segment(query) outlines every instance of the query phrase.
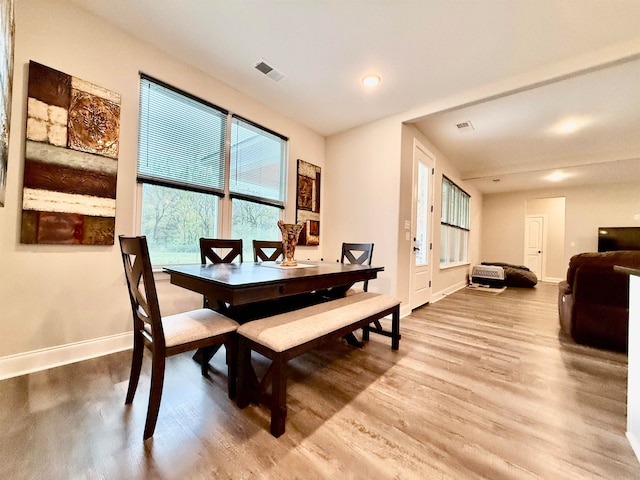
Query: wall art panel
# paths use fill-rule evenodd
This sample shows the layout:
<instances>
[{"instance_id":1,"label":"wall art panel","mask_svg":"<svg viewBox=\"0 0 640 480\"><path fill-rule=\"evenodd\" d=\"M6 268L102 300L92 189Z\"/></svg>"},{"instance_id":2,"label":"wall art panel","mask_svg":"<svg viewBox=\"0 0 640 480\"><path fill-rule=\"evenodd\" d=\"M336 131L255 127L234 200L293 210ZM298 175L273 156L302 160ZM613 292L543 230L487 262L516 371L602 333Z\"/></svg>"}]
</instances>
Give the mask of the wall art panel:
<instances>
[{"instance_id":1,"label":"wall art panel","mask_svg":"<svg viewBox=\"0 0 640 480\"><path fill-rule=\"evenodd\" d=\"M321 168L299 159L297 165L297 191L296 210L297 222L305 222L305 227L300 234L298 245L303 245L314 246L319 245L320 237L320 198L321 176Z\"/></svg>"},{"instance_id":2,"label":"wall art panel","mask_svg":"<svg viewBox=\"0 0 640 480\"><path fill-rule=\"evenodd\" d=\"M93 84L31 61L29 70L21 243L103 245L114 245L117 166L119 145L120 95Z\"/></svg>"}]
</instances>

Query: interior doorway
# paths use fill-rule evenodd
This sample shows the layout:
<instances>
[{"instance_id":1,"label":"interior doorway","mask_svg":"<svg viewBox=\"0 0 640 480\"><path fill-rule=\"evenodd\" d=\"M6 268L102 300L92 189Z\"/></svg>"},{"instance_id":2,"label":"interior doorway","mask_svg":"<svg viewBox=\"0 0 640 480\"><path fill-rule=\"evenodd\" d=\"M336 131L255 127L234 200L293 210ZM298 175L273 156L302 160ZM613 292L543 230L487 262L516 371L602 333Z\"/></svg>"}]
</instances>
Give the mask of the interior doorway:
<instances>
[{"instance_id":1,"label":"interior doorway","mask_svg":"<svg viewBox=\"0 0 640 480\"><path fill-rule=\"evenodd\" d=\"M409 245L411 246L410 289L410 308L414 309L429 302L431 297L432 257L433 191L433 179L435 168L435 157L422 145L414 139L412 200L411 241Z\"/></svg>"},{"instance_id":2,"label":"interior doorway","mask_svg":"<svg viewBox=\"0 0 640 480\"><path fill-rule=\"evenodd\" d=\"M525 260L524 265L530 269L540 279L544 278L544 257L546 253L546 249L545 242L546 242L545 229L546 220L545 215L526 215L525 220Z\"/></svg>"},{"instance_id":3,"label":"interior doorway","mask_svg":"<svg viewBox=\"0 0 640 480\"><path fill-rule=\"evenodd\" d=\"M550 198L526 199L525 212L524 265L529 267L541 281L556 282L560 281L565 277L567 265L564 259L565 239L565 197L552 197ZM535 253L540 250L540 255Z\"/></svg>"}]
</instances>

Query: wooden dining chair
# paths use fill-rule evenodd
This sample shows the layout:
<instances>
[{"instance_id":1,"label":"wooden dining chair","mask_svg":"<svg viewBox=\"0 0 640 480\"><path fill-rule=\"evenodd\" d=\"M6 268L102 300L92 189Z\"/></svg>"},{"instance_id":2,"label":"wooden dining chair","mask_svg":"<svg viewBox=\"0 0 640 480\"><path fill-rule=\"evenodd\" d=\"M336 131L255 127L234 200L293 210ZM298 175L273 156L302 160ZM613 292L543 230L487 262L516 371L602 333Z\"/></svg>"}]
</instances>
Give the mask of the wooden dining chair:
<instances>
[{"instance_id":1,"label":"wooden dining chair","mask_svg":"<svg viewBox=\"0 0 640 480\"><path fill-rule=\"evenodd\" d=\"M243 243L242 239L224 239L200 238L199 242L200 244L201 263L204 264L208 261L215 264L222 263L232 263L239 259L241 263L243 260Z\"/></svg>"},{"instance_id":2,"label":"wooden dining chair","mask_svg":"<svg viewBox=\"0 0 640 480\"><path fill-rule=\"evenodd\" d=\"M341 263L345 263L345 259L351 264L371 265L374 243L342 243L341 259ZM346 293L347 296L353 295L363 291L368 292L368 280L363 282L362 290L355 288L350 288ZM372 322L379 330L383 330L379 320L376 320Z\"/></svg>"},{"instance_id":3,"label":"wooden dining chair","mask_svg":"<svg viewBox=\"0 0 640 480\"><path fill-rule=\"evenodd\" d=\"M371 265L374 243L342 243L341 263L345 263L345 259L351 264ZM368 289L368 281L364 281L362 290L366 292ZM354 289L349 291L352 294L358 291Z\"/></svg>"},{"instance_id":4,"label":"wooden dining chair","mask_svg":"<svg viewBox=\"0 0 640 480\"><path fill-rule=\"evenodd\" d=\"M283 245L281 241L271 241L253 240L254 262L263 261L276 261L279 257L283 256Z\"/></svg>"},{"instance_id":5,"label":"wooden dining chair","mask_svg":"<svg viewBox=\"0 0 640 480\"><path fill-rule=\"evenodd\" d=\"M226 263L232 263L239 259L240 264L243 262L243 243L242 239L229 239L199 238L201 262L202 264L211 263L215 264ZM212 308L205 295L203 298L203 308ZM226 306L223 302L219 302L218 309L223 312Z\"/></svg>"},{"instance_id":6,"label":"wooden dining chair","mask_svg":"<svg viewBox=\"0 0 640 480\"><path fill-rule=\"evenodd\" d=\"M157 420L163 388L166 357L191 350L212 348L224 344L226 348L228 369L228 392L230 398L234 398L236 391L236 356L237 346L236 331L238 323L219 313L209 309L200 309L181 313L165 317L161 316L153 274L145 236L135 237L119 236L121 252L133 316L133 351L129 384L125 404L132 404L140 376L145 345L151 352L152 361L151 382L149 400L143 439L153 436ZM201 374L207 375L209 357L202 355Z\"/></svg>"}]
</instances>

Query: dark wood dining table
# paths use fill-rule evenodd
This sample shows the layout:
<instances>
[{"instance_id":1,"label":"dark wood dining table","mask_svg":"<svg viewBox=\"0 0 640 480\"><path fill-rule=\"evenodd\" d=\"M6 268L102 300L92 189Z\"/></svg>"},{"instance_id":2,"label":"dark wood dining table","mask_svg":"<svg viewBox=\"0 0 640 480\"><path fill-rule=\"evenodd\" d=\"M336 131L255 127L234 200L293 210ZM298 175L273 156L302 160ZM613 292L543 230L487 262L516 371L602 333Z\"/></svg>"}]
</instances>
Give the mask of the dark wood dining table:
<instances>
[{"instance_id":1,"label":"dark wood dining table","mask_svg":"<svg viewBox=\"0 0 640 480\"><path fill-rule=\"evenodd\" d=\"M246 262L242 263L198 264L166 266L163 270L169 274L171 283L204 295L212 306L223 301L231 307L278 299L285 301L287 297L292 297L302 294L322 291L325 296L338 298L345 295L346 291L356 282L375 279L384 267L326 262L300 262L298 267L282 267L274 262Z\"/></svg>"},{"instance_id":2,"label":"dark wood dining table","mask_svg":"<svg viewBox=\"0 0 640 480\"><path fill-rule=\"evenodd\" d=\"M299 263L298 267L283 267L274 262L258 262L174 265L164 267L163 271L169 274L171 283L203 295L211 306L218 306L217 310L233 318L241 323L263 317L344 296L349 288L358 282L375 279L385 267L327 262L314 262L308 261ZM355 347L362 345L352 333L344 338ZM198 352L194 357L197 361L202 353ZM210 357L216 354L214 350L206 355Z\"/></svg>"}]
</instances>

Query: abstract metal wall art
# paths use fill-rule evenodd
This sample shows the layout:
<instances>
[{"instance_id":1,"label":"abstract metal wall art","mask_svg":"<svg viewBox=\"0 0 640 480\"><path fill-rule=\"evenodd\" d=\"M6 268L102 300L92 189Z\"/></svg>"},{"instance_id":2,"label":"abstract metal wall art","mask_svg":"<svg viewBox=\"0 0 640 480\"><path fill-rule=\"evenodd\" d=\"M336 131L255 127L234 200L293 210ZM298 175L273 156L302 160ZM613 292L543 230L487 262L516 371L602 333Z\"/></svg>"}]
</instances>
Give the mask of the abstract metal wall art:
<instances>
[{"instance_id":1,"label":"abstract metal wall art","mask_svg":"<svg viewBox=\"0 0 640 480\"><path fill-rule=\"evenodd\" d=\"M297 193L296 208L297 222L305 222L305 227L300 234L298 245L303 245L314 246L319 245L320 237L320 204L321 168L299 159L297 165Z\"/></svg>"},{"instance_id":2,"label":"abstract metal wall art","mask_svg":"<svg viewBox=\"0 0 640 480\"><path fill-rule=\"evenodd\" d=\"M28 95L21 242L29 244L57 244L114 245L117 164L119 145L120 95L93 84L32 61L29 66Z\"/></svg>"}]
</instances>

